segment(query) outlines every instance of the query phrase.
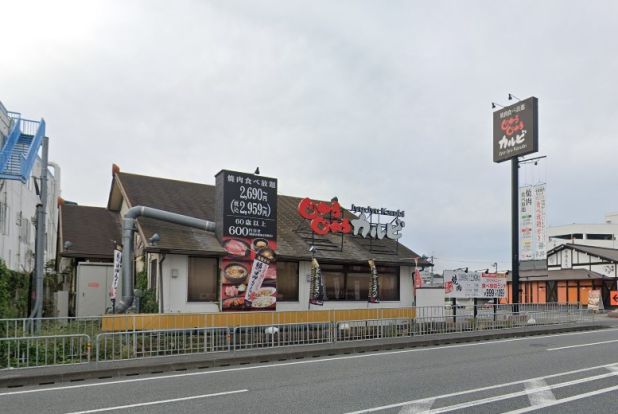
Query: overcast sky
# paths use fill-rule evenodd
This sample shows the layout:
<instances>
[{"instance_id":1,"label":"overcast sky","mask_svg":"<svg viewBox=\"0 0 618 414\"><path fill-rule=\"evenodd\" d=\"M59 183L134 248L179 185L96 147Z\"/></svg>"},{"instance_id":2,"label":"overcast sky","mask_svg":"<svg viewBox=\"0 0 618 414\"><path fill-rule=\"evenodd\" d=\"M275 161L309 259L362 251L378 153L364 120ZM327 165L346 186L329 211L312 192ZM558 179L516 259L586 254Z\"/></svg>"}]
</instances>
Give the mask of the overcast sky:
<instances>
[{"instance_id":1,"label":"overcast sky","mask_svg":"<svg viewBox=\"0 0 618 414\"><path fill-rule=\"evenodd\" d=\"M222 169L252 172L258 165L263 175L279 178L279 194L328 199L336 194L344 207L354 204L406 210L403 243L420 254L435 255L440 268L462 267L485 268L497 260L504 269L510 266L510 163L492 163L492 101L508 105L507 94L539 97L539 154L549 157L538 165L521 167L521 184L547 182L549 225L602 222L605 213L618 210L617 172L618 72L618 2L614 1L214 1L1 1L0 99L7 108L30 118L46 118L51 160L62 165L62 196L83 205L106 206L113 162L126 172L213 184L215 174Z\"/></svg>"}]
</instances>

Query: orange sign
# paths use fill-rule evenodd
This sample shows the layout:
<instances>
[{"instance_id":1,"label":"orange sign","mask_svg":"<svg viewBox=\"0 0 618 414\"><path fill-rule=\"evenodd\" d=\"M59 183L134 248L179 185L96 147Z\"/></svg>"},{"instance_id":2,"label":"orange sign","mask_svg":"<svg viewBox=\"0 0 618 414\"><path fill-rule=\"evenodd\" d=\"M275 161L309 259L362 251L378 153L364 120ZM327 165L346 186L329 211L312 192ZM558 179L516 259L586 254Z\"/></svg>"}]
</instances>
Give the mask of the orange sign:
<instances>
[{"instance_id":1,"label":"orange sign","mask_svg":"<svg viewBox=\"0 0 618 414\"><path fill-rule=\"evenodd\" d=\"M618 306L618 291L610 291L610 305L613 306Z\"/></svg>"}]
</instances>

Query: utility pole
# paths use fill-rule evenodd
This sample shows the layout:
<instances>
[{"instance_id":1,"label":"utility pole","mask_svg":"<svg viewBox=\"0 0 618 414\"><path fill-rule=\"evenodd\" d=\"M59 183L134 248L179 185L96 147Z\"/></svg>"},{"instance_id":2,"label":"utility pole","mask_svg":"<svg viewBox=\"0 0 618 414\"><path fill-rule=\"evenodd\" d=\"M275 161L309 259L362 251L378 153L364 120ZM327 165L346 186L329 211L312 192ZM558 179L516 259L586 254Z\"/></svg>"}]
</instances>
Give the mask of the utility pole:
<instances>
[{"instance_id":1,"label":"utility pole","mask_svg":"<svg viewBox=\"0 0 618 414\"><path fill-rule=\"evenodd\" d=\"M42 142L42 150L41 173L40 203L36 206L36 228L35 251L35 301L30 318L35 318L35 323L34 327L37 334L40 330L43 305L44 260L45 252L46 236L47 196L47 185L48 153L49 141L48 137L43 137Z\"/></svg>"},{"instance_id":2,"label":"utility pole","mask_svg":"<svg viewBox=\"0 0 618 414\"><path fill-rule=\"evenodd\" d=\"M519 162L518 157L513 157L511 161L512 174L511 195L512 225L512 294L513 312L518 314L519 310L519 243L519 182L518 178Z\"/></svg>"}]
</instances>

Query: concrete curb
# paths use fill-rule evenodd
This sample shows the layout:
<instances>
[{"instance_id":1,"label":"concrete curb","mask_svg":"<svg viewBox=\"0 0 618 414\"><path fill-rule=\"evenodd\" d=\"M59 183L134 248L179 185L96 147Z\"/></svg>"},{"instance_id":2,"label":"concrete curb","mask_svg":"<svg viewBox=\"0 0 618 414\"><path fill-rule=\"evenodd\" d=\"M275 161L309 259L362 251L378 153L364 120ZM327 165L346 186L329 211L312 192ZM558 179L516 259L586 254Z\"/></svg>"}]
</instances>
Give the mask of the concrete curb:
<instances>
[{"instance_id":1,"label":"concrete curb","mask_svg":"<svg viewBox=\"0 0 618 414\"><path fill-rule=\"evenodd\" d=\"M215 353L146 358L134 360L107 362L93 362L76 365L56 366L33 368L0 370L0 388L13 388L31 385L47 385L59 383L74 383L91 379L104 379L179 372L229 366L255 364L307 359L346 354L351 354L462 343L568 332L595 330L609 328L607 324L595 323L562 325L554 327L529 327L489 332L481 331L464 333L432 335L322 344Z\"/></svg>"}]
</instances>

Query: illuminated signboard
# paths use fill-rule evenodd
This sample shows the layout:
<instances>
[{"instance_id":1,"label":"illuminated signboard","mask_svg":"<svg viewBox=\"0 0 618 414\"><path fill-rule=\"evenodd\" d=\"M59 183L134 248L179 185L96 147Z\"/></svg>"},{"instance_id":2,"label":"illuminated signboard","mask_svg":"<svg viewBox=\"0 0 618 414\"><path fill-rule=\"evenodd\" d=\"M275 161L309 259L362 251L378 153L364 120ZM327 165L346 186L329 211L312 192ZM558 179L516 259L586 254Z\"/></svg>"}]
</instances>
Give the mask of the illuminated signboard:
<instances>
[{"instance_id":1,"label":"illuminated signboard","mask_svg":"<svg viewBox=\"0 0 618 414\"><path fill-rule=\"evenodd\" d=\"M493 113L493 158L494 162L501 162L538 151L538 98L531 97L517 103L503 108Z\"/></svg>"}]
</instances>

